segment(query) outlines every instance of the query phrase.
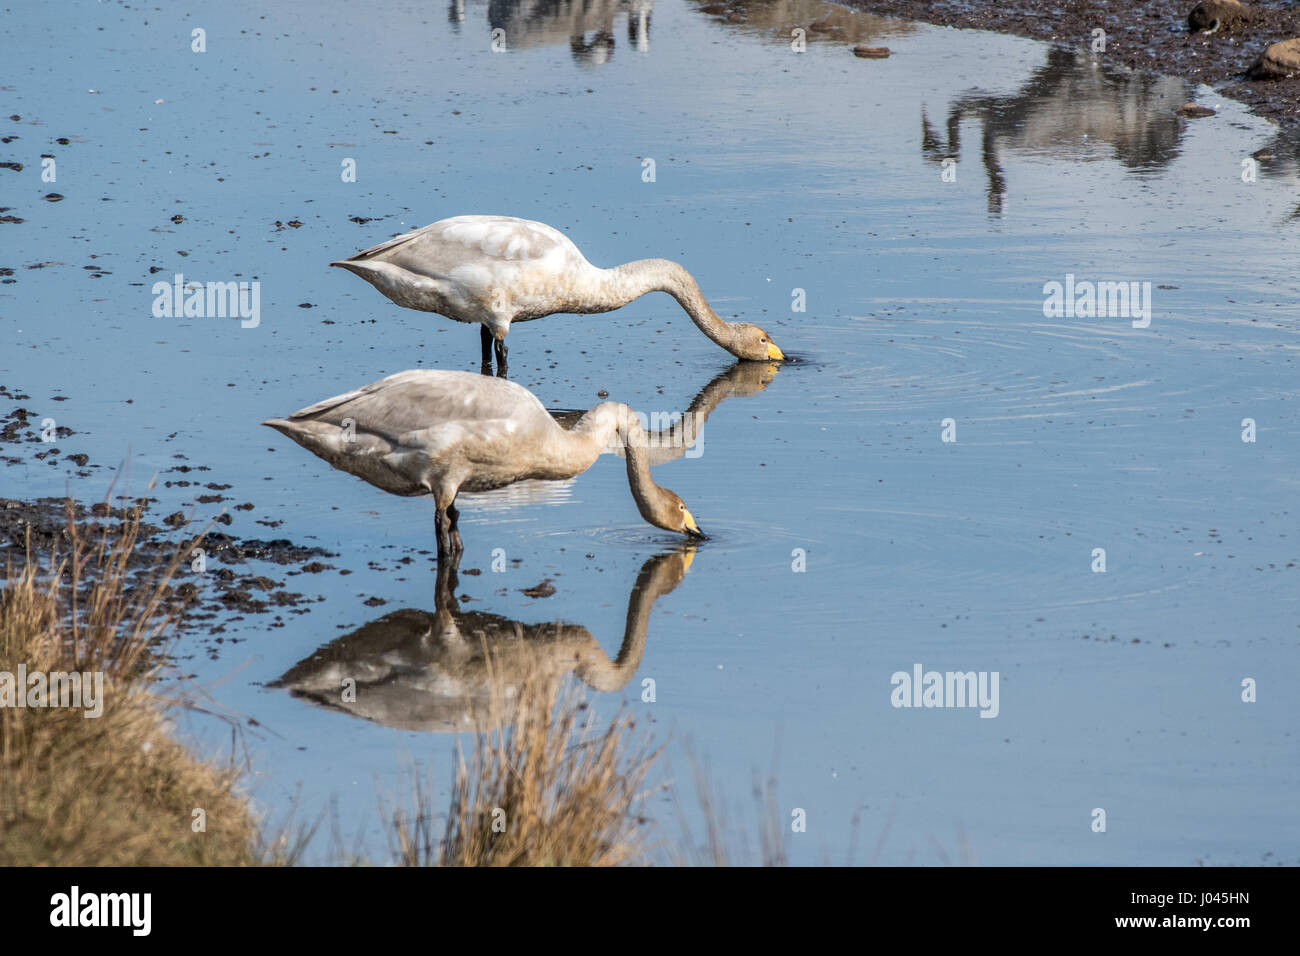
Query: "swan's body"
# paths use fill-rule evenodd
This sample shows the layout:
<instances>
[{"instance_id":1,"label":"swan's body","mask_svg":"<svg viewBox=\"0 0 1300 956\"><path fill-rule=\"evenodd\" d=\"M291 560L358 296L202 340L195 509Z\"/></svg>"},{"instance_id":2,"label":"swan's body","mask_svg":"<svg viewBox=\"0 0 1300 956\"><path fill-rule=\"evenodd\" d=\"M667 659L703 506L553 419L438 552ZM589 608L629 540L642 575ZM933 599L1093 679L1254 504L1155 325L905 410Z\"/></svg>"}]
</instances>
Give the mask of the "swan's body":
<instances>
[{"instance_id":1,"label":"swan's body","mask_svg":"<svg viewBox=\"0 0 1300 956\"><path fill-rule=\"evenodd\" d=\"M753 360L780 360L785 357L764 330L749 323L726 323L709 307L692 275L677 263L661 259L639 260L605 270L591 265L568 237L544 223L509 217L472 215L449 218L394 238L332 265L345 268L359 275L400 306L437 313L461 322L482 324L483 365L491 365L490 346L494 341L498 366L504 366L507 351L504 342L512 324L558 313L599 313L615 310L649 292L662 291L672 295L706 336L737 357Z\"/></svg>"},{"instance_id":2,"label":"swan's body","mask_svg":"<svg viewBox=\"0 0 1300 956\"><path fill-rule=\"evenodd\" d=\"M454 503L458 493L491 491L526 479L565 480L583 472L593 464L615 434L625 447L630 488L643 518L661 528L702 537L693 517L676 494L655 484L650 476L645 434L630 408L614 401L595 406L568 431L559 425L530 391L507 380L458 371L408 370L300 410L287 418L264 421L334 466L397 496L432 495L436 502L439 558L462 551Z\"/></svg>"}]
</instances>

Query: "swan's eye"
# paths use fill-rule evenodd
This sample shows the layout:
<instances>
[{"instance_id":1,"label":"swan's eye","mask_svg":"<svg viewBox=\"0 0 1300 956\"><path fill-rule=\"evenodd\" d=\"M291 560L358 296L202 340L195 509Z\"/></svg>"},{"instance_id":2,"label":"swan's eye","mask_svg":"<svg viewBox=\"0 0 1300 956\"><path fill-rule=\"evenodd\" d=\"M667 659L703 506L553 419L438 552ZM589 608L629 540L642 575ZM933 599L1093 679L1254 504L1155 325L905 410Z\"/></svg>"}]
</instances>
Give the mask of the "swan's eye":
<instances>
[{"instance_id":1,"label":"swan's eye","mask_svg":"<svg viewBox=\"0 0 1300 956\"><path fill-rule=\"evenodd\" d=\"M679 502L679 510L683 511L685 510L684 503Z\"/></svg>"},{"instance_id":2,"label":"swan's eye","mask_svg":"<svg viewBox=\"0 0 1300 956\"><path fill-rule=\"evenodd\" d=\"M760 344L765 344L768 340L764 337L760 337Z\"/></svg>"}]
</instances>

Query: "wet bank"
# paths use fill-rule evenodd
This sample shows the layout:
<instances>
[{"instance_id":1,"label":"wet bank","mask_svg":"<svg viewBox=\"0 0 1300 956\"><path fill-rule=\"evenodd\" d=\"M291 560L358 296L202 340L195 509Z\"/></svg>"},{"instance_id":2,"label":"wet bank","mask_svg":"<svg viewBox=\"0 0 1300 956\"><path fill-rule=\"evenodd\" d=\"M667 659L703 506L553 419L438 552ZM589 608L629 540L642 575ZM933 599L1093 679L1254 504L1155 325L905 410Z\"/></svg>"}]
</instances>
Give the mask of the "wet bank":
<instances>
[{"instance_id":1,"label":"wet bank","mask_svg":"<svg viewBox=\"0 0 1300 956\"><path fill-rule=\"evenodd\" d=\"M1256 113L1295 130L1300 128L1300 73L1290 78L1252 79L1246 73L1270 44L1300 36L1300 7L1275 0L1246 4L1241 18L1225 18L1214 32L1190 31L1188 19L1198 0L1148 0L1134 5L1111 0L1064 0L1055 4L1034 0L957 0L948 3L925 0L846 0L846 5L866 12L961 29L989 30L1095 52L1103 62L1178 77L1214 88L1218 93L1249 105ZM1105 31L1104 52L1094 49L1095 30ZM718 4L728 9L746 6L742 2Z\"/></svg>"}]
</instances>

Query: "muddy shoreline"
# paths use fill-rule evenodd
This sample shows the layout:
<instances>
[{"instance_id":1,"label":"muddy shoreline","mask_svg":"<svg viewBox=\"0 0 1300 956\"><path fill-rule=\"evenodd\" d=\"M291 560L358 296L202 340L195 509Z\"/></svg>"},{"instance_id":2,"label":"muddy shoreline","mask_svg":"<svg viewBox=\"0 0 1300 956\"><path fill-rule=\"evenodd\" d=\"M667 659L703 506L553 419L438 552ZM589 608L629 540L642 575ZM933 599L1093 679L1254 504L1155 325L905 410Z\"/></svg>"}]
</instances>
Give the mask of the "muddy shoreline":
<instances>
[{"instance_id":1,"label":"muddy shoreline","mask_svg":"<svg viewBox=\"0 0 1300 956\"><path fill-rule=\"evenodd\" d=\"M989 30L1082 49L1092 49L1095 28L1105 30L1105 52L1096 54L1102 60L1136 69L1171 75L1210 86L1223 96L1245 103L1261 116L1273 120L1292 132L1300 131L1300 76L1283 79L1249 79L1245 74L1269 44L1300 36L1300 7L1273 0L1249 4L1250 16L1247 21L1223 26L1212 34L1189 32L1188 17L1197 0L1150 0L1134 5L1108 0L1060 0L1054 4L1035 0L955 0L839 0L854 10L955 28Z\"/></svg>"},{"instance_id":2,"label":"muddy shoreline","mask_svg":"<svg viewBox=\"0 0 1300 956\"><path fill-rule=\"evenodd\" d=\"M304 546L285 539L239 538L221 530L232 521L228 508L251 512L256 506L221 494L232 485L194 479L209 467L178 463L158 477L157 487L193 489L190 506L167 513L159 499L148 494L112 494L118 482L104 466L91 462L86 454L68 450L68 440L78 432L65 426L43 430L41 416L21 404L0 416L0 468L22 465L26 451L32 460L61 470L69 481L103 474L106 499L94 503L62 497L17 498L0 495L0 584L27 564L28 554L48 568L68 556L73 533L93 547L103 538L112 546L138 508L141 516L136 543L129 557L127 595L146 588L179 550L184 556L180 572L165 590L169 610L176 615L178 631L193 630L208 634L203 649L214 658L219 644L244 640L225 636L226 626L252 615L270 615L267 628L284 627L286 614L302 614L325 598L290 589L285 578L329 572L352 573L327 562L339 556L318 547ZM29 393L0 384L0 402L32 402ZM257 523L274 528L279 522L262 520ZM85 578L83 589L94 583Z\"/></svg>"}]
</instances>

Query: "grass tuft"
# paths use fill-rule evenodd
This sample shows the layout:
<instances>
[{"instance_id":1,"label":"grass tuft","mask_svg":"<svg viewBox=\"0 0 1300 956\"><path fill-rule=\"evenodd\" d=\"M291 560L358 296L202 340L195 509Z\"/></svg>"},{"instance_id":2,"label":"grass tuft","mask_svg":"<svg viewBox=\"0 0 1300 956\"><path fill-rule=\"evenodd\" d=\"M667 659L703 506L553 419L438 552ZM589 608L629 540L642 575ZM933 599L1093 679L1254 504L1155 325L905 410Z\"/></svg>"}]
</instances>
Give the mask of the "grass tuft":
<instances>
[{"instance_id":1,"label":"grass tuft","mask_svg":"<svg viewBox=\"0 0 1300 956\"><path fill-rule=\"evenodd\" d=\"M507 698L504 692L496 694L488 729L476 733L468 756L461 752L444 825L439 829L427 781L415 783L411 810L393 813L388 820L395 861L408 866L612 866L636 863L646 854L645 778L660 752L643 743L629 714L620 710L610 721L600 721L579 691L550 680L521 686Z\"/></svg>"},{"instance_id":2,"label":"grass tuft","mask_svg":"<svg viewBox=\"0 0 1300 956\"><path fill-rule=\"evenodd\" d=\"M37 554L28 535L24 565L9 568L0 598L0 682L8 675L61 672L102 675L102 715L88 718L84 707L0 707L0 865L235 865L274 859L283 851L264 852L259 841L257 823L236 786L236 772L196 759L172 737L169 714L184 702L158 692L158 661L175 623L168 595L185 553L179 547L169 562L142 577L128 568L141 528L141 507L109 513L111 520L78 527L70 501L67 530L48 555ZM195 832L195 809L204 811L206 832Z\"/></svg>"}]
</instances>

